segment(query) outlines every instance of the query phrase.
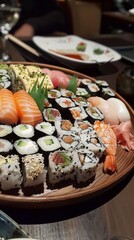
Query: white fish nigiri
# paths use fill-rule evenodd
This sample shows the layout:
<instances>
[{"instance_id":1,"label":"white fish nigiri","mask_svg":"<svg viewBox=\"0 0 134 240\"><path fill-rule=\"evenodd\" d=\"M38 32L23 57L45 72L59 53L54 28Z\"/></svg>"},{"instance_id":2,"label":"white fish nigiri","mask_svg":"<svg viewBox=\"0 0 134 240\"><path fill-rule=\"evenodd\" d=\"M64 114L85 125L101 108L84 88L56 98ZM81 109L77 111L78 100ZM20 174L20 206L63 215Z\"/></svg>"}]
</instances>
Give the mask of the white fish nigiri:
<instances>
[{"instance_id":1,"label":"white fish nigiri","mask_svg":"<svg viewBox=\"0 0 134 240\"><path fill-rule=\"evenodd\" d=\"M116 98L110 98L107 100L108 102L114 110L117 115L117 116L119 120L119 122L124 122L130 120L130 115L128 110L125 104L120 100Z\"/></svg>"},{"instance_id":2,"label":"white fish nigiri","mask_svg":"<svg viewBox=\"0 0 134 240\"><path fill-rule=\"evenodd\" d=\"M98 97L91 97L89 98L88 99L88 100L92 106L96 107L102 112L105 117L104 120L106 123L110 123L112 125L119 124L119 121L116 113L114 109L107 100L102 99L104 98Z\"/></svg>"}]
</instances>

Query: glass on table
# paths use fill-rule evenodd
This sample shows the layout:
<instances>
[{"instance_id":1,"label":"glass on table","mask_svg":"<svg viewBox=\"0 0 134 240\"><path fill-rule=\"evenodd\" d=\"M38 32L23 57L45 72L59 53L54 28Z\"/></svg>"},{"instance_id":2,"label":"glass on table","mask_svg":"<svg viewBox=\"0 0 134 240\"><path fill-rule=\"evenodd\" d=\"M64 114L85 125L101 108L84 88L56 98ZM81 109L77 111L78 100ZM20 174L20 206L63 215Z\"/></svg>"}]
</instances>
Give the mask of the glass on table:
<instances>
[{"instance_id":1,"label":"glass on table","mask_svg":"<svg viewBox=\"0 0 134 240\"><path fill-rule=\"evenodd\" d=\"M134 108L134 66L128 66L130 67L126 67L119 75L117 79L116 86L116 91Z\"/></svg>"},{"instance_id":2,"label":"glass on table","mask_svg":"<svg viewBox=\"0 0 134 240\"><path fill-rule=\"evenodd\" d=\"M0 26L1 42L1 46L2 46L0 50L0 61L4 61L2 62L9 61L10 59L10 58L7 51L7 47L6 42L7 42L8 34L13 27L14 27L17 22L19 18L20 10L20 5L18 0L0 0Z\"/></svg>"}]
</instances>

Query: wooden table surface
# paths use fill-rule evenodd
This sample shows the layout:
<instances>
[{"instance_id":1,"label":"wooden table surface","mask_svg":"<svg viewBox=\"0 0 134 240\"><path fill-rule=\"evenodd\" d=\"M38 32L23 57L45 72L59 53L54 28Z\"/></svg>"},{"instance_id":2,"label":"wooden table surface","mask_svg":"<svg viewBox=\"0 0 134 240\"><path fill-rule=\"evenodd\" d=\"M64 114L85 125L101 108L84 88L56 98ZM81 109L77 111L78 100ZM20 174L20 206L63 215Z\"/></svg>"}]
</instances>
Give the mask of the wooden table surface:
<instances>
[{"instance_id":1,"label":"wooden table surface","mask_svg":"<svg viewBox=\"0 0 134 240\"><path fill-rule=\"evenodd\" d=\"M30 236L42 240L110 240L113 235L125 235L134 238L134 180L133 175L134 171L132 170L122 181L117 184L110 190L101 195L96 198L75 204L57 208L49 209L20 209L10 208L10 206L2 207L0 208L3 210L17 221ZM127 66L130 66L134 64L122 59L120 61L100 66L96 68L91 68L80 70L82 72L98 79L104 79L109 82L110 86L114 89L116 89L116 80L119 73ZM59 63L51 61L44 57L40 59L32 55L10 43L9 44L9 51L13 61L22 61L26 60L28 61L48 63L58 65ZM113 42L116 41L117 36L111 36L101 36L95 39L97 41L106 44L112 45L111 41L111 37L113 38ZM133 42L134 40L134 36L133 34L127 38L127 35L121 35L119 39L128 39Z\"/></svg>"}]
</instances>

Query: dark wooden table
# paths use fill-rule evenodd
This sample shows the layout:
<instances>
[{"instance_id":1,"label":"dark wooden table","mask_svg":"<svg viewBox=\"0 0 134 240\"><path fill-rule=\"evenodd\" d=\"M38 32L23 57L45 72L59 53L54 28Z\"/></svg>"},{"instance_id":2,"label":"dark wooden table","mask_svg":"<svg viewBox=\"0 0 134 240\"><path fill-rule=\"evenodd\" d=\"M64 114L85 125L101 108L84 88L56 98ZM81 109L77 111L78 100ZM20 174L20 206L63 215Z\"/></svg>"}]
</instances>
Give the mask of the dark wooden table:
<instances>
[{"instance_id":1,"label":"dark wooden table","mask_svg":"<svg viewBox=\"0 0 134 240\"><path fill-rule=\"evenodd\" d=\"M50 209L20 209L10 208L10 206L2 207L0 208L3 210L16 220L23 228L29 234L33 237L43 240L110 240L113 235L125 235L134 238L134 185L133 170L110 190L107 191L93 199L67 206ZM120 72L127 66L133 65L132 63L122 59L120 61L96 67L90 67L86 69L78 70L84 73L97 78L98 79L104 79L109 82L110 86L114 89L116 89L116 80ZM43 54L43 58L38 58L19 48L11 43L9 43L9 51L13 61L28 61L48 63L61 66L59 63L49 59ZM122 45L123 39L133 42L134 40L134 35L130 36L125 35L115 36L101 36L96 38L96 41L112 46L112 42L121 43ZM30 41L26 42L33 45Z\"/></svg>"}]
</instances>

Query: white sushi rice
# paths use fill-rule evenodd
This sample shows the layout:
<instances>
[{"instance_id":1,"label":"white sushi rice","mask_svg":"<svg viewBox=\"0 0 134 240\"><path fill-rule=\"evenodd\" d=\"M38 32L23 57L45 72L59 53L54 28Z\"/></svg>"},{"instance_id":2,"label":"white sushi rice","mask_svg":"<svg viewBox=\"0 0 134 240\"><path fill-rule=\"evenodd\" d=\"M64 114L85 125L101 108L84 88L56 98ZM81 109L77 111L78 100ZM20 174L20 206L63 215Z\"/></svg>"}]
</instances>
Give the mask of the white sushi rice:
<instances>
[{"instance_id":1,"label":"white sushi rice","mask_svg":"<svg viewBox=\"0 0 134 240\"><path fill-rule=\"evenodd\" d=\"M86 119L88 115L86 113L83 107L73 107L69 109L72 115L72 116L75 120L79 120Z\"/></svg>"},{"instance_id":2,"label":"white sushi rice","mask_svg":"<svg viewBox=\"0 0 134 240\"><path fill-rule=\"evenodd\" d=\"M98 164L99 162L99 158L95 156L93 152L90 151L88 154L84 154L80 153L78 155L77 162L75 170L76 170L76 180L78 184L82 182L86 182L90 180L95 177L97 169Z\"/></svg>"},{"instance_id":3,"label":"white sushi rice","mask_svg":"<svg viewBox=\"0 0 134 240\"><path fill-rule=\"evenodd\" d=\"M64 119L60 120L56 120L55 123L55 127L58 134L58 135L62 135L67 133L68 135L68 131L70 134L72 131L76 131L75 130L72 123L68 120ZM62 126L62 122L64 125L65 121L69 127L70 125L70 129L64 128L63 130Z\"/></svg>"},{"instance_id":4,"label":"white sushi rice","mask_svg":"<svg viewBox=\"0 0 134 240\"><path fill-rule=\"evenodd\" d=\"M48 98L53 98L51 99L59 98L61 95L60 91L59 91L55 89L51 89L53 90L49 90L48 93Z\"/></svg>"},{"instance_id":5,"label":"white sushi rice","mask_svg":"<svg viewBox=\"0 0 134 240\"><path fill-rule=\"evenodd\" d=\"M4 152L10 152L13 148L13 144L7 140L5 139L0 139L0 153L4 153L2 152L6 153Z\"/></svg>"},{"instance_id":6,"label":"white sushi rice","mask_svg":"<svg viewBox=\"0 0 134 240\"><path fill-rule=\"evenodd\" d=\"M59 136L59 141L61 145L63 148L63 149L71 151L73 151L79 143L79 136L77 136L77 135L70 132L68 134L62 135Z\"/></svg>"},{"instance_id":7,"label":"white sushi rice","mask_svg":"<svg viewBox=\"0 0 134 240\"><path fill-rule=\"evenodd\" d=\"M42 150L46 152L50 152L56 150L61 147L59 140L54 136L45 136L40 138L37 140L37 142L38 144Z\"/></svg>"},{"instance_id":8,"label":"white sushi rice","mask_svg":"<svg viewBox=\"0 0 134 240\"><path fill-rule=\"evenodd\" d=\"M39 148L35 141L29 140L31 139L27 139L21 138L23 139L20 139L14 142L14 146L17 152L22 155L31 154L33 154L38 152Z\"/></svg>"},{"instance_id":9,"label":"white sushi rice","mask_svg":"<svg viewBox=\"0 0 134 240\"><path fill-rule=\"evenodd\" d=\"M0 137L4 137L10 134L11 132L12 134L12 127L8 125L0 125Z\"/></svg>"},{"instance_id":10,"label":"white sushi rice","mask_svg":"<svg viewBox=\"0 0 134 240\"><path fill-rule=\"evenodd\" d=\"M21 187L22 179L22 177L20 169L20 163L18 155L9 155L6 157L0 155L0 177L1 189L4 190L8 190L12 189L19 188Z\"/></svg>"},{"instance_id":11,"label":"white sushi rice","mask_svg":"<svg viewBox=\"0 0 134 240\"><path fill-rule=\"evenodd\" d=\"M77 96L83 96L88 95L88 91L86 89L79 87L78 86L76 93Z\"/></svg>"},{"instance_id":12,"label":"white sushi rice","mask_svg":"<svg viewBox=\"0 0 134 240\"><path fill-rule=\"evenodd\" d=\"M19 124L14 127L13 128L13 132L18 136L22 138L30 138L34 136L34 127L32 125L28 124Z\"/></svg>"},{"instance_id":13,"label":"white sushi rice","mask_svg":"<svg viewBox=\"0 0 134 240\"><path fill-rule=\"evenodd\" d=\"M55 129L54 125L53 127L51 123L47 122L42 122L38 124L35 126L35 129L48 135L52 135L54 133Z\"/></svg>"},{"instance_id":14,"label":"white sushi rice","mask_svg":"<svg viewBox=\"0 0 134 240\"><path fill-rule=\"evenodd\" d=\"M44 183L46 178L46 173L44 163L44 158L42 154L37 153L37 154L28 155L22 158L23 167L24 179L23 183L24 187L33 187Z\"/></svg>"}]
</instances>

